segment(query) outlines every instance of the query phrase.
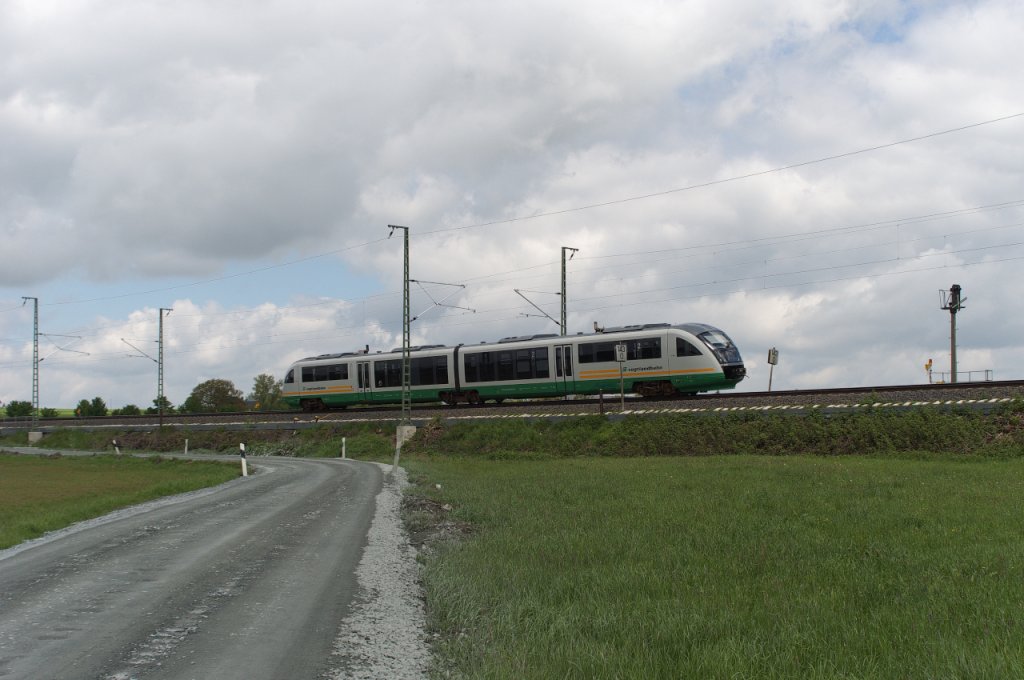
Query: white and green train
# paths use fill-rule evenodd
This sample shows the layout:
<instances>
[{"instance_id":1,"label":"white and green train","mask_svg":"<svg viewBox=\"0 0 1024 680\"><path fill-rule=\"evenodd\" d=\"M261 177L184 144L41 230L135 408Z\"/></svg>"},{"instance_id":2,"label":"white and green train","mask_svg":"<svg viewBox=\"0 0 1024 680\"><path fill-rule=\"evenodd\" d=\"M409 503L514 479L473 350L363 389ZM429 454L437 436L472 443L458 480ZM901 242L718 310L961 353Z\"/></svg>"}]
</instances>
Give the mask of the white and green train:
<instances>
[{"instance_id":1,"label":"white and green train","mask_svg":"<svg viewBox=\"0 0 1024 680\"><path fill-rule=\"evenodd\" d=\"M508 398L537 398L619 392L620 386L620 363L625 391L646 396L686 394L734 388L746 373L739 351L727 335L715 327L697 323L674 325L664 323L609 328L597 333L562 336L551 334L504 338L495 343L450 346L430 345L410 348L410 386L412 401L477 404L490 400L500 402ZM322 355L299 360L290 367L284 379L283 398L290 405L310 412L359 404L401 403L402 397L402 351L371 354L367 352ZM624 347L624 358L617 355L616 346Z\"/></svg>"}]
</instances>

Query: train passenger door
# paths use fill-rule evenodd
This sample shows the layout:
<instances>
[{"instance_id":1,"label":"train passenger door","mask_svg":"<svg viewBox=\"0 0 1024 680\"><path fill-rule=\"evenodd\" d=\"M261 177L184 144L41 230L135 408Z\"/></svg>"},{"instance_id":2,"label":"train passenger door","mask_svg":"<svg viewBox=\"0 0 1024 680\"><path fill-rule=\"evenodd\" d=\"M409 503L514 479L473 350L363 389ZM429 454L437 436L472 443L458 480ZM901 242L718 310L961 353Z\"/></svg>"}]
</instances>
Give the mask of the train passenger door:
<instances>
[{"instance_id":1,"label":"train passenger door","mask_svg":"<svg viewBox=\"0 0 1024 680\"><path fill-rule=\"evenodd\" d=\"M573 373L572 345L555 346L555 355L556 377L558 384L558 393L563 395L575 393L575 381Z\"/></svg>"},{"instance_id":2,"label":"train passenger door","mask_svg":"<svg viewBox=\"0 0 1024 680\"><path fill-rule=\"evenodd\" d=\"M370 362L357 362L357 390L362 400L369 401L372 397L370 374Z\"/></svg>"}]
</instances>

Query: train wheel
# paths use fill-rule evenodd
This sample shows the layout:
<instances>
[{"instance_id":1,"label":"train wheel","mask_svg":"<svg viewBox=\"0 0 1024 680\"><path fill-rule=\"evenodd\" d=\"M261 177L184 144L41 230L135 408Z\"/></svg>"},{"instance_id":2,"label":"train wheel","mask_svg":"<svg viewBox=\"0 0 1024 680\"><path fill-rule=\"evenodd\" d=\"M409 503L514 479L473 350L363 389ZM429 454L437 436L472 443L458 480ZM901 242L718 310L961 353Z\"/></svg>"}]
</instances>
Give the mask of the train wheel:
<instances>
[{"instance_id":1,"label":"train wheel","mask_svg":"<svg viewBox=\"0 0 1024 680\"><path fill-rule=\"evenodd\" d=\"M659 382L640 383L636 383L632 389L642 396L646 397L669 396L673 395L676 391L670 382L666 381L657 381Z\"/></svg>"},{"instance_id":2,"label":"train wheel","mask_svg":"<svg viewBox=\"0 0 1024 680\"><path fill-rule=\"evenodd\" d=\"M309 413L325 410L322 400L318 399L307 399L305 400L301 400L300 404L303 411Z\"/></svg>"},{"instance_id":3,"label":"train wheel","mask_svg":"<svg viewBox=\"0 0 1024 680\"><path fill-rule=\"evenodd\" d=\"M470 405L480 405L482 402L479 395L477 391L474 390L467 393L467 400Z\"/></svg>"}]
</instances>

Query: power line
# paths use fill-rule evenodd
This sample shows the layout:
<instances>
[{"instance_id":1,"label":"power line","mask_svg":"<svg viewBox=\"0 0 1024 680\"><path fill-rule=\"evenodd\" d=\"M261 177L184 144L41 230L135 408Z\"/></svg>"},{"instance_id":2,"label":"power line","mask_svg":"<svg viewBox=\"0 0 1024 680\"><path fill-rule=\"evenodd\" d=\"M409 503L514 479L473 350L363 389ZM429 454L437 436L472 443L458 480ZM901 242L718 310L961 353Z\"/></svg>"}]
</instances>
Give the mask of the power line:
<instances>
[{"instance_id":1,"label":"power line","mask_svg":"<svg viewBox=\"0 0 1024 680\"><path fill-rule=\"evenodd\" d=\"M764 280L855 268L901 261L907 262L974 252L1023 246L1024 241L930 253L899 259L893 257L839 265L707 281L578 299L582 303L619 298L627 298L619 304L599 305L577 311L583 313L628 306L649 305L680 300L690 300L727 295L798 287L817 284L909 274L950 268L947 264L886 272L860 273L820 280L766 285ZM226 350L288 343L293 344L331 341L361 335L365 338L366 327L360 324L328 330L324 335L310 338L270 340L285 334L269 334L266 341L228 344L198 343L181 348L169 354L182 355L209 350ZM725 285L753 280L763 281L761 286L712 293L690 294L683 297L673 296L652 299L650 294L720 285ZM443 322L457 315L442 315L432 324L444 328L471 325L476 326L513 320L518 317L489 319L479 316L463 323ZM969 263L957 263L953 268L1022 260L1023 256ZM124 358L114 353L107 355L94 355L88 360L74 360L75 364ZM500 314L523 309L523 306L481 310L481 314L495 313ZM0 366L23 366L27 361L2 363ZM73 362L57 360L50 363L64 364ZM639 296L644 298L639 303L631 299ZM350 330L347 334L336 330ZM108 355L112 359L102 359Z\"/></svg>"},{"instance_id":2,"label":"power line","mask_svg":"<svg viewBox=\"0 0 1024 680\"><path fill-rule=\"evenodd\" d=\"M440 234L538 219L644 200L753 178L873 152L968 130L1024 116L1024 111L1009 115L905 139L750 173L639 195L564 209L429 231L418 232L415 237L425 237ZM87 299L48 303L50 305L68 305L104 301L165 292L238 278L295 265L384 242L386 237L365 242L274 265L269 265L255 269L178 285Z\"/></svg>"},{"instance_id":3,"label":"power line","mask_svg":"<svg viewBox=\"0 0 1024 680\"><path fill-rule=\"evenodd\" d=\"M1014 114L961 126L954 128L856 150L737 176L714 180L672 189L581 206L494 221L422 232L422 236L451 232L518 222L566 214L669 195L753 178L881 150L971 129L1024 116L1024 111Z\"/></svg>"},{"instance_id":4,"label":"power line","mask_svg":"<svg viewBox=\"0 0 1024 680\"><path fill-rule=\"evenodd\" d=\"M990 210L995 210L1024 205L1024 198L1012 201L915 216L889 219L868 223L820 229L816 230L728 241L677 248L661 249L628 253L590 256L580 258L585 260L614 258L656 254L668 252L686 251L742 245L750 245L773 241L798 240L841 233L854 233L878 229L899 224L908 224L960 216Z\"/></svg>"},{"instance_id":5,"label":"power line","mask_svg":"<svg viewBox=\"0 0 1024 680\"><path fill-rule=\"evenodd\" d=\"M920 223L992 209L1023 204L1024 200L910 217L848 227L841 227L805 232L806 236L793 234L675 249L665 249L624 254L613 254L585 257L580 259L597 260L665 253L684 252L705 247L716 247L749 243L761 244L774 238L785 239L791 243L795 240L808 240L855 233L852 229L875 230L895 225ZM202 320L193 327L208 332L226 324L232 324L232 328L237 331L239 324L264 324L263 305L255 307L211 314L181 314L179 318L196 318ZM890 241L853 247L729 263L730 267L833 254L913 243L939 237L928 236L914 239ZM377 294L353 300L330 299L304 305L289 305L276 307L272 310L275 315L287 311L334 305L349 310L356 309L359 303L398 294L394 292ZM117 329L122 333L126 323L74 329L75 334L85 334L92 332L87 337L98 337L98 332L107 329ZM993 231L1021 226L1019 222L1015 224L945 233L944 237ZM509 274L554 266L555 261L543 264L478 277L474 280L481 284L491 276ZM582 268L577 271L582 273L633 266L633 262L597 267ZM295 331L271 334L267 337L301 336L310 331ZM630 279L635 280L662 275L658 271L649 274L632 275ZM0 344L27 343L27 339L0 339ZM590 285L621 279L613 276L592 280ZM647 265L679 259L673 257L643 262ZM496 295L507 295L507 291L485 293L482 297L492 297ZM688 270L697 271L713 267L720 268L722 263ZM258 317L249 321L241 318L238 322L232 320L246 315ZM496 283L525 280L517 278L487 282ZM474 293L470 299L481 299L481 293ZM691 254L683 257L694 258L700 254ZM362 326L348 326L339 328L357 328ZM179 324L176 335L183 329ZM728 252L735 252L744 248L737 248ZM511 310L520 308L505 308Z\"/></svg>"},{"instance_id":6,"label":"power line","mask_svg":"<svg viewBox=\"0 0 1024 680\"><path fill-rule=\"evenodd\" d=\"M706 293L694 296L663 298L649 301L649 305L682 300L687 300L729 296L739 293L748 293L799 287L818 284L831 283L872 278L878 278L959 268L1024 260L1024 255L970 263L959 263L952 267L943 264L929 267L888 272L879 272L868 274L858 274L828 279L794 283L785 283L776 285L711 293ZM583 310L578 312L591 312L628 306L636 307L636 303L624 302L618 304L601 306ZM738 281L761 277L747 277Z\"/></svg>"}]
</instances>

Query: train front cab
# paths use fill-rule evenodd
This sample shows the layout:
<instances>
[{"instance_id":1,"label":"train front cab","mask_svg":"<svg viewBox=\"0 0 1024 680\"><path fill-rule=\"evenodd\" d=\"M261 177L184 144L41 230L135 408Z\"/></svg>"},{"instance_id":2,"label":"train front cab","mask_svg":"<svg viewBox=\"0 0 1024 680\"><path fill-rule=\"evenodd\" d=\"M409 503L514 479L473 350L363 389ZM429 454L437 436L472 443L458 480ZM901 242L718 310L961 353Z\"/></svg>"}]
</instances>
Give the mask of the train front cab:
<instances>
[{"instance_id":1,"label":"train front cab","mask_svg":"<svg viewBox=\"0 0 1024 680\"><path fill-rule=\"evenodd\" d=\"M746 376L746 371L739 350L728 335L719 329L709 325L693 323L674 327L677 332L677 356L683 356L684 351L680 346L679 340L692 336L691 343L695 340L701 352L705 354L715 367L718 374L714 380L719 384L707 389L731 389Z\"/></svg>"},{"instance_id":2,"label":"train front cab","mask_svg":"<svg viewBox=\"0 0 1024 680\"><path fill-rule=\"evenodd\" d=\"M607 329L602 333L574 337L573 341L578 366L577 393L592 394L619 390L620 366L615 357L615 345L625 345L627 359L621 366L625 391L647 396L668 396L678 393L687 394L733 388L745 373L739 353L730 339L719 329L703 324L687 324L671 327L667 324L650 324L644 327Z\"/></svg>"}]
</instances>

